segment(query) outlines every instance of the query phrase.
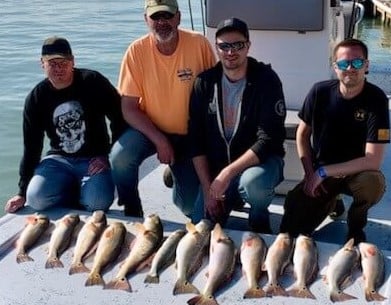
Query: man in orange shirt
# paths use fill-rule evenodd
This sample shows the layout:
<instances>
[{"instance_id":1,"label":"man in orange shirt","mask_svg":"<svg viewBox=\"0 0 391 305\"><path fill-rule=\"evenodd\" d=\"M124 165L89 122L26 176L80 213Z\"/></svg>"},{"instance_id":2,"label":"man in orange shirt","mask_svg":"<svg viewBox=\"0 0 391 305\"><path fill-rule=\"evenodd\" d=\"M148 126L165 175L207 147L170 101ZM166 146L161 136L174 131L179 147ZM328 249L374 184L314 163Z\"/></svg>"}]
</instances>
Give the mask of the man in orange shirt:
<instances>
[{"instance_id":1,"label":"man in orange shirt","mask_svg":"<svg viewBox=\"0 0 391 305\"><path fill-rule=\"evenodd\" d=\"M118 88L122 97L122 109L125 120L129 123L130 127L113 147L111 158L113 170L113 176L118 192L118 203L124 206L125 215L142 217L143 213L138 190L138 179L139 167L146 158L156 153L159 161L170 166L173 176L174 183L173 192L173 200L186 216L192 217L193 207L198 191L199 183L191 161L185 154L188 116L188 105L194 79L201 72L213 66L215 62L213 50L205 37L198 33L178 28L181 16L176 0L147 0L145 4L145 20L150 30L148 34L138 39L131 44L124 55L119 76Z\"/></svg>"}]
</instances>

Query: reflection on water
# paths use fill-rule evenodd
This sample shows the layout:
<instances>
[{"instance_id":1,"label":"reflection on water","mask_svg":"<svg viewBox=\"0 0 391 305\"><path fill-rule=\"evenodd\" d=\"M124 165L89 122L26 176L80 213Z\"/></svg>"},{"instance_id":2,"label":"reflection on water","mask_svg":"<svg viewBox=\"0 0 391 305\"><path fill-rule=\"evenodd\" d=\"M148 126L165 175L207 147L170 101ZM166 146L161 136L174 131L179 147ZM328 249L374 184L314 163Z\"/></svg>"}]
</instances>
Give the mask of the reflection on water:
<instances>
[{"instance_id":1,"label":"reflection on water","mask_svg":"<svg viewBox=\"0 0 391 305\"><path fill-rule=\"evenodd\" d=\"M357 34L359 38L365 42L368 46L369 50L370 67L369 69L368 80L374 83L380 87L389 95L391 95L391 26L387 26L382 23L379 17L377 18L370 18L366 18L360 23Z\"/></svg>"}]
</instances>

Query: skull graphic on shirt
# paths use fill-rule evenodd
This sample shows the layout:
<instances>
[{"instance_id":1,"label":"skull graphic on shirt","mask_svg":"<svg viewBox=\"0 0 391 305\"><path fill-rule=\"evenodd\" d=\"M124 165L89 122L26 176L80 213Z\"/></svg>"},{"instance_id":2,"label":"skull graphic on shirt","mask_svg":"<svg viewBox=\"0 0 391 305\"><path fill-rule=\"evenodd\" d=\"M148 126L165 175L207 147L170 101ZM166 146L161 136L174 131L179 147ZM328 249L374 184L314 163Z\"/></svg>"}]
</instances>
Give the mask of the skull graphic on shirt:
<instances>
[{"instance_id":1,"label":"skull graphic on shirt","mask_svg":"<svg viewBox=\"0 0 391 305\"><path fill-rule=\"evenodd\" d=\"M85 135L86 125L84 119L84 113L82 108L79 102L75 101L72 101L61 104L55 110L53 114L53 122L55 126L56 130L56 134L59 136L60 144L59 144L63 151L67 153L74 153L78 151L82 146L85 142Z\"/></svg>"}]
</instances>

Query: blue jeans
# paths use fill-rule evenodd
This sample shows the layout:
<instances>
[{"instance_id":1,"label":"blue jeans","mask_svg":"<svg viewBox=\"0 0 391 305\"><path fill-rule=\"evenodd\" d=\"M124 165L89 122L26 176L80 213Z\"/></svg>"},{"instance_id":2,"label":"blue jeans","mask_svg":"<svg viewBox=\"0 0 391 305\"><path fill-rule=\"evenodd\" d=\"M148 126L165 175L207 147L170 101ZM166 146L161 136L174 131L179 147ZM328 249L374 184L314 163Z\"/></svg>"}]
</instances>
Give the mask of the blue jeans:
<instances>
[{"instance_id":1,"label":"blue jeans","mask_svg":"<svg viewBox=\"0 0 391 305\"><path fill-rule=\"evenodd\" d=\"M71 208L81 208L91 212L97 210L108 210L112 203L114 198L114 185L112 179L110 170L106 170L98 174L91 176L88 175L88 169L90 158L72 158L55 155L44 158L37 167L33 177L28 186L26 196L26 204L37 210L43 210L56 205Z\"/></svg>"},{"instance_id":2,"label":"blue jeans","mask_svg":"<svg viewBox=\"0 0 391 305\"><path fill-rule=\"evenodd\" d=\"M133 128L129 128L118 140L113 146L110 158L112 169L113 179L117 188L119 205L133 206L132 210L135 211L142 209L138 190L139 176L139 168L142 162L150 156L156 153L156 149L154 145L144 134ZM170 166L173 176L174 185L173 186L173 201L187 217L192 217L194 203L198 194L199 186L199 181L190 158L176 157L175 163Z\"/></svg>"},{"instance_id":3,"label":"blue jeans","mask_svg":"<svg viewBox=\"0 0 391 305\"><path fill-rule=\"evenodd\" d=\"M274 189L283 179L283 172L284 162L281 157L274 156L269 158L263 163L259 165L250 167L245 170L239 175L232 180L225 194L225 212L226 210L225 221L226 221L231 211L239 203L237 202L250 204L249 217L249 227L255 231L261 231L269 226L269 213L268 208L275 195ZM197 213L192 221L196 223L203 218L208 217L204 207L204 200L202 190L197 197L196 208Z\"/></svg>"}]
</instances>

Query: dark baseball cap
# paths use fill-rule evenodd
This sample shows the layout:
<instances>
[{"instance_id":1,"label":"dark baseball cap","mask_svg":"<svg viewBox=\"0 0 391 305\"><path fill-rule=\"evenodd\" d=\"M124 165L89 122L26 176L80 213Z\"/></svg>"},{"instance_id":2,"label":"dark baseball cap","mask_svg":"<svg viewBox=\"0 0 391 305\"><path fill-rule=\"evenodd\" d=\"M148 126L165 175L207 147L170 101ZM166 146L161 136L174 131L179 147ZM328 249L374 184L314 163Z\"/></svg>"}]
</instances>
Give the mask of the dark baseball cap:
<instances>
[{"instance_id":1,"label":"dark baseball cap","mask_svg":"<svg viewBox=\"0 0 391 305\"><path fill-rule=\"evenodd\" d=\"M54 36L46 39L43 44L42 49L42 58L49 60L51 59L60 58L64 58L69 59L73 58L72 51L69 42L64 38Z\"/></svg>"},{"instance_id":2,"label":"dark baseball cap","mask_svg":"<svg viewBox=\"0 0 391 305\"><path fill-rule=\"evenodd\" d=\"M216 33L216 37L226 32L231 32L236 31L242 34L248 41L249 37L249 33L248 28L246 23L238 18L233 17L228 19L223 20L218 24Z\"/></svg>"},{"instance_id":3,"label":"dark baseball cap","mask_svg":"<svg viewBox=\"0 0 391 305\"><path fill-rule=\"evenodd\" d=\"M148 17L158 12L167 12L175 15L178 10L178 5L177 0L146 0L145 3L145 10Z\"/></svg>"}]
</instances>

